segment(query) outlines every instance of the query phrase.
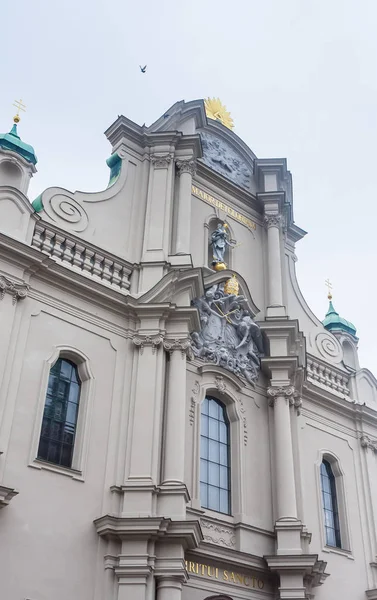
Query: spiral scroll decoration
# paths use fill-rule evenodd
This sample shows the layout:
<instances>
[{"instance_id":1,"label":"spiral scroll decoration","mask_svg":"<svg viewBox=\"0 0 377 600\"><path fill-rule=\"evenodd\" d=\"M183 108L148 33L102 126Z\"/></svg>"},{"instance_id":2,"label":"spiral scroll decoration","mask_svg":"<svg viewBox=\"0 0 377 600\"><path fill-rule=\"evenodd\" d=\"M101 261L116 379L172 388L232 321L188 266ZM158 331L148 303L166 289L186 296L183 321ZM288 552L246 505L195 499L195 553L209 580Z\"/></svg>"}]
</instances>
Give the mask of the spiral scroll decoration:
<instances>
[{"instance_id":1,"label":"spiral scroll decoration","mask_svg":"<svg viewBox=\"0 0 377 600\"><path fill-rule=\"evenodd\" d=\"M338 363L343 359L343 354L341 346L337 339L333 336L325 332L321 332L317 334L315 339L316 345L321 355L325 358L329 360L334 363Z\"/></svg>"},{"instance_id":2,"label":"spiral scroll decoration","mask_svg":"<svg viewBox=\"0 0 377 600\"><path fill-rule=\"evenodd\" d=\"M43 202L45 213L58 225L67 230L67 223L69 230L77 232L84 231L88 225L89 220L86 212L81 203L72 197L61 194L57 194Z\"/></svg>"}]
</instances>

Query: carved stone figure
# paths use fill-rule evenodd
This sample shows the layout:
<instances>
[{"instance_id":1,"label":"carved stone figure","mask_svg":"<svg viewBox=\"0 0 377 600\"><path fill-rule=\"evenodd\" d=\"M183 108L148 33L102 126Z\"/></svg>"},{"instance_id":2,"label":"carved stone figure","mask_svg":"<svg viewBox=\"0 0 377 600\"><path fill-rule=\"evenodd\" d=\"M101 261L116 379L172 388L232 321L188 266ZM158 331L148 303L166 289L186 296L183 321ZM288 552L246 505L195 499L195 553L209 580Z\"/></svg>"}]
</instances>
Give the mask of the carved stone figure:
<instances>
[{"instance_id":1,"label":"carved stone figure","mask_svg":"<svg viewBox=\"0 0 377 600\"><path fill-rule=\"evenodd\" d=\"M211 362L232 372L238 376L243 377L253 386L260 371L260 357L263 353L263 342L260 328L254 321L248 308L247 301L244 296L236 294L227 294L224 290L224 282L208 288L203 296L192 303L198 309L202 326L201 331L191 333L191 344L194 355L206 362Z\"/></svg>"},{"instance_id":2,"label":"carved stone figure","mask_svg":"<svg viewBox=\"0 0 377 600\"><path fill-rule=\"evenodd\" d=\"M207 132L200 132L203 150L203 160L208 166L247 190L250 189L251 174L251 170L242 157L234 151L232 147L224 141Z\"/></svg>"}]
</instances>

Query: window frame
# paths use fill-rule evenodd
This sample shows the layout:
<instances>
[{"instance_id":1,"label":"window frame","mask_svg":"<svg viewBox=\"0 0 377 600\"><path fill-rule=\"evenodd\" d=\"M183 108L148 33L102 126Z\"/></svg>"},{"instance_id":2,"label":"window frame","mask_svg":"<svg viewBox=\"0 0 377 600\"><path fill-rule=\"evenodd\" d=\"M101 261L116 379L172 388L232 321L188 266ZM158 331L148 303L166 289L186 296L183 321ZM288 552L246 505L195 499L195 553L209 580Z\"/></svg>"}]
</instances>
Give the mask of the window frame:
<instances>
[{"instance_id":1,"label":"window frame","mask_svg":"<svg viewBox=\"0 0 377 600\"><path fill-rule=\"evenodd\" d=\"M42 368L40 390L34 426L28 467L47 470L66 475L76 480L84 481L88 453L91 407L94 391L94 378L88 357L76 348L65 346L56 346L51 356L44 361ZM71 467L66 467L38 458L38 451L49 379L51 369L56 363L59 358L69 360L77 366L78 375L81 383L80 396L74 444Z\"/></svg>"},{"instance_id":2,"label":"window frame","mask_svg":"<svg viewBox=\"0 0 377 600\"><path fill-rule=\"evenodd\" d=\"M324 521L326 545L336 548L342 548L342 540L340 526L340 520L338 504L338 495L336 487L336 479L330 462L324 458L322 461L320 468L321 482L322 506L325 516ZM327 525L326 518L326 511L332 514L332 526ZM334 531L335 544L331 544L329 541L329 529ZM326 493L331 498L330 502L331 506L330 508L326 507L325 497ZM329 491L326 490L324 486L324 479L328 479Z\"/></svg>"},{"instance_id":3,"label":"window frame","mask_svg":"<svg viewBox=\"0 0 377 600\"><path fill-rule=\"evenodd\" d=\"M231 453L231 430L229 417L228 417L226 404L212 394L206 394L200 406L200 419L202 424L203 408L203 404L205 400L212 401L216 403L223 413L224 417L224 421L220 419L215 419L220 423L224 423L227 431L227 439L226 443L227 449L227 462L226 466L227 472L227 488L221 488L221 486L212 486L219 490L223 489L227 491L227 504L228 508L227 512L211 508L202 504L201 489L201 484L203 483L208 486L211 484L208 482L201 482L202 470L200 465L199 472L199 493L201 508L204 510L209 510L218 513L218 514L230 516L232 513L232 476ZM222 466L220 462L216 463L202 457L202 437L215 441L219 444L222 444L221 440L213 440L208 431L208 436L204 436L200 430L199 454L200 461L204 460L209 463L217 464L219 467ZM207 418L211 418L210 413Z\"/></svg>"},{"instance_id":4,"label":"window frame","mask_svg":"<svg viewBox=\"0 0 377 600\"><path fill-rule=\"evenodd\" d=\"M192 460L193 464L190 495L192 508L222 521L232 523L240 519L244 512L245 475L244 468L244 454L245 450L244 433L244 417L241 413L241 408L239 396L242 391L242 387L236 377L220 368L212 365L203 365L201 369L201 375L200 392L194 404L194 417L193 422L194 428L193 435ZM230 481L231 495L231 514L219 513L210 509L202 509L200 497L200 441L201 407L205 396L212 396L224 404L229 422L230 436L230 465L231 477ZM220 391L215 379L220 376L226 383L226 391Z\"/></svg>"},{"instance_id":5,"label":"window frame","mask_svg":"<svg viewBox=\"0 0 377 600\"><path fill-rule=\"evenodd\" d=\"M351 540L350 536L346 494L345 491L345 476L340 464L339 458L334 454L327 450L321 450L316 465L316 472L318 499L320 534L323 552L338 553L352 559ZM339 525L341 547L329 545L327 539L325 524L324 506L322 492L321 466L324 461L328 462L333 472L337 504Z\"/></svg>"}]
</instances>

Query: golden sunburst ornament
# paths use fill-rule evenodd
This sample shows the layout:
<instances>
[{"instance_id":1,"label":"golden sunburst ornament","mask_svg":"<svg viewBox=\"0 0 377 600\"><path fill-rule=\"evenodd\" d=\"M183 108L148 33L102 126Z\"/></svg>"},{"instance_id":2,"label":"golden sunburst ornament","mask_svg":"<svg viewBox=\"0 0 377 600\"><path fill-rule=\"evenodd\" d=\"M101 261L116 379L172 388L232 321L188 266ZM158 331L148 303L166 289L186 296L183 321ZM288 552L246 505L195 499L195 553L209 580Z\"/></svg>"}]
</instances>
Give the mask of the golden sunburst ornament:
<instances>
[{"instance_id":1,"label":"golden sunburst ornament","mask_svg":"<svg viewBox=\"0 0 377 600\"><path fill-rule=\"evenodd\" d=\"M208 98L204 100L206 113L207 117L211 119L219 121L226 127L230 129L234 128L233 120L230 114L222 103L219 98Z\"/></svg>"}]
</instances>

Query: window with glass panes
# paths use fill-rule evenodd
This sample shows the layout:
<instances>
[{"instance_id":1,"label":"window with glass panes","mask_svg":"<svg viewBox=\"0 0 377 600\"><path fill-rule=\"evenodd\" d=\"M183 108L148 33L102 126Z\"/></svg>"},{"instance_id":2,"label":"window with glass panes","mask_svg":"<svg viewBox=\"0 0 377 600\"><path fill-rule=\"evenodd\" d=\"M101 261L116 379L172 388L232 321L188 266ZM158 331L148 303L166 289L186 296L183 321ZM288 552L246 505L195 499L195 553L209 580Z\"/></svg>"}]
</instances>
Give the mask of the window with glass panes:
<instances>
[{"instance_id":1,"label":"window with glass panes","mask_svg":"<svg viewBox=\"0 0 377 600\"><path fill-rule=\"evenodd\" d=\"M41 432L37 457L43 460L59 465L70 468L72 464L72 460L76 431L80 394L81 383L78 374L77 366L67 359L59 358L50 371Z\"/></svg>"},{"instance_id":2,"label":"window with glass panes","mask_svg":"<svg viewBox=\"0 0 377 600\"><path fill-rule=\"evenodd\" d=\"M328 461L323 460L320 469L321 479L322 497L325 523L326 541L327 545L341 548L341 542L338 507L336 489L335 477L331 465Z\"/></svg>"},{"instance_id":3,"label":"window with glass panes","mask_svg":"<svg viewBox=\"0 0 377 600\"><path fill-rule=\"evenodd\" d=\"M223 513L230 514L230 461L229 422L227 418L225 406L215 398L207 397L203 400L201 412L200 473L200 494L202 507Z\"/></svg>"}]
</instances>

